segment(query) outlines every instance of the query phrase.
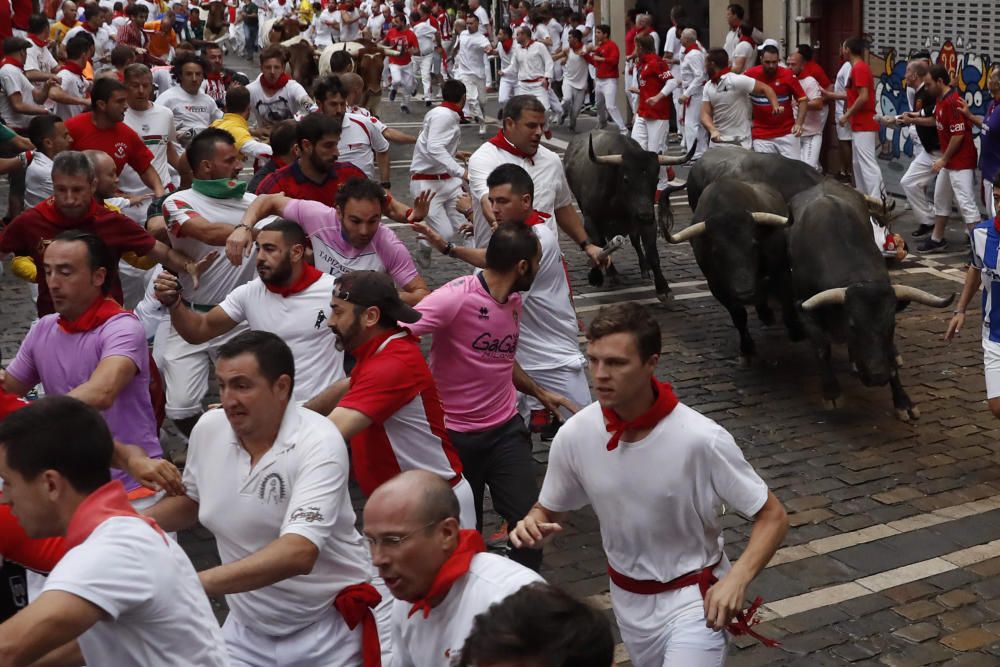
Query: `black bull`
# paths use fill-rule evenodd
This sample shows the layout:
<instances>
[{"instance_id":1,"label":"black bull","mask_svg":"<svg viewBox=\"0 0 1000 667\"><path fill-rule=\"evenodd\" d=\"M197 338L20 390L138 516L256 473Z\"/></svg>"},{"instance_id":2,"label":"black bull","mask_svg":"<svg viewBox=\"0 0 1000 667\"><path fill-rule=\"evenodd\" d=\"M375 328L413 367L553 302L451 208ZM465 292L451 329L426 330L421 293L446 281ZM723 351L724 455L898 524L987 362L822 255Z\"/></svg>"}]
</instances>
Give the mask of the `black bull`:
<instances>
[{"instance_id":1,"label":"black bull","mask_svg":"<svg viewBox=\"0 0 1000 667\"><path fill-rule=\"evenodd\" d=\"M694 148L685 157L669 157L644 150L637 142L614 131L600 131L574 137L564 155L565 171L569 185L579 204L589 238L600 246L618 235L628 236L636 252L643 277L652 272L657 295L663 302L669 298L670 288L662 272L656 244L657 222L655 211L655 194L660 167L679 164L689 160ZM661 199L661 225L666 236L665 217L669 208L669 192L663 192ZM592 283L601 276L598 269L591 274ZM608 275L615 275L612 266Z\"/></svg>"}]
</instances>

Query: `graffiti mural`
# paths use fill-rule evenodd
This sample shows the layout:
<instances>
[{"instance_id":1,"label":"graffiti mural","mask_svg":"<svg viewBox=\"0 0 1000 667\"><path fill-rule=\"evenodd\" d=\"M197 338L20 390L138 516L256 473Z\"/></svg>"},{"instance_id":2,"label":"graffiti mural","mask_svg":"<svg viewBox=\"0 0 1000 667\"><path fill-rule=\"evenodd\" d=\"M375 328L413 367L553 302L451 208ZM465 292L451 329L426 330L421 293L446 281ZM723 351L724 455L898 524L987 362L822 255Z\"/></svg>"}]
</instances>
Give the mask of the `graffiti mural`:
<instances>
[{"instance_id":1,"label":"graffiti mural","mask_svg":"<svg viewBox=\"0 0 1000 667\"><path fill-rule=\"evenodd\" d=\"M960 53L951 40L945 40L939 49L930 51L932 62L945 65L951 74L953 82L973 113L983 117L990 100L987 83L990 70L1000 63L994 64L988 54ZM884 56L871 55L869 63L876 76L876 115L894 116L910 110L904 79L907 59L905 54L900 54L891 48ZM883 145L883 155L898 159L901 155L912 156L916 137L912 129L883 126L880 134Z\"/></svg>"}]
</instances>

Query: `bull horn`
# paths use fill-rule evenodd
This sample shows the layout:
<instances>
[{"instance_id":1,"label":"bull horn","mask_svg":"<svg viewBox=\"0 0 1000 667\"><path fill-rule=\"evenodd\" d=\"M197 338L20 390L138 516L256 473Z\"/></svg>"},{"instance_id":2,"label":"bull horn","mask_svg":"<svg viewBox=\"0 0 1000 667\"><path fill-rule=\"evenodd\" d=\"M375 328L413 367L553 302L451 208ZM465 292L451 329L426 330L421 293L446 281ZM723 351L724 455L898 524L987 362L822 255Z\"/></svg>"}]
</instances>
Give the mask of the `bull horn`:
<instances>
[{"instance_id":1,"label":"bull horn","mask_svg":"<svg viewBox=\"0 0 1000 667\"><path fill-rule=\"evenodd\" d=\"M911 301L932 307L943 308L951 304L955 297L955 292L946 297L939 297L914 287L901 285L893 285L893 289L897 299Z\"/></svg>"},{"instance_id":2,"label":"bull horn","mask_svg":"<svg viewBox=\"0 0 1000 667\"><path fill-rule=\"evenodd\" d=\"M888 212L895 209L896 203L894 199L881 199L873 197L869 195L864 195L864 199L869 208L874 208L877 210Z\"/></svg>"},{"instance_id":3,"label":"bull horn","mask_svg":"<svg viewBox=\"0 0 1000 667\"><path fill-rule=\"evenodd\" d=\"M592 162L599 164L618 166L623 165L623 156L620 154L614 154L602 156L596 156L593 146L593 135L591 134L589 138L589 157Z\"/></svg>"},{"instance_id":4,"label":"bull horn","mask_svg":"<svg viewBox=\"0 0 1000 667\"><path fill-rule=\"evenodd\" d=\"M675 157L666 155L657 155L658 164L661 166L671 166L683 164L691 160L697 147L697 140L694 140L690 149L684 156Z\"/></svg>"},{"instance_id":5,"label":"bull horn","mask_svg":"<svg viewBox=\"0 0 1000 667\"><path fill-rule=\"evenodd\" d=\"M839 305L844 303L846 295L847 288L841 287L839 288L833 288L825 290L814 295L801 304L801 308L807 311L812 310L825 305Z\"/></svg>"},{"instance_id":6,"label":"bull horn","mask_svg":"<svg viewBox=\"0 0 1000 667\"><path fill-rule=\"evenodd\" d=\"M677 233L676 235L670 235L667 239L670 244L679 244L690 240L702 234L706 231L706 222L699 222L693 224Z\"/></svg>"},{"instance_id":7,"label":"bull horn","mask_svg":"<svg viewBox=\"0 0 1000 667\"><path fill-rule=\"evenodd\" d=\"M756 211L751 213L753 219L757 224L776 226L786 226L788 223L788 218L780 215L767 212L758 212Z\"/></svg>"}]
</instances>

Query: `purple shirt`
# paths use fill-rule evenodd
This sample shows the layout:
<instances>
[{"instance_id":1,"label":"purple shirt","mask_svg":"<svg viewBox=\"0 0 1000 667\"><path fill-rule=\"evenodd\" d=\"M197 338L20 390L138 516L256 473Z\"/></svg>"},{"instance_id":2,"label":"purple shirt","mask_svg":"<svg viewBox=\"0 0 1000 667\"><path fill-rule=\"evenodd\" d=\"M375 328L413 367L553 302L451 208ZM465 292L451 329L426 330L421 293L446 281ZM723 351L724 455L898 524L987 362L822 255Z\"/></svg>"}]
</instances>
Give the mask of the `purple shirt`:
<instances>
[{"instance_id":1,"label":"purple shirt","mask_svg":"<svg viewBox=\"0 0 1000 667\"><path fill-rule=\"evenodd\" d=\"M319 202L307 200L294 200L286 206L282 217L298 223L310 238L313 246L315 267L336 277L355 270L373 270L388 273L401 289L419 275L410 252L390 228L380 224L368 245L359 249L350 244L344 237L339 217L335 209Z\"/></svg>"},{"instance_id":2,"label":"purple shirt","mask_svg":"<svg viewBox=\"0 0 1000 667\"><path fill-rule=\"evenodd\" d=\"M416 323L404 325L415 335L433 334L429 363L445 409L446 428L460 432L475 432L487 430L503 424L517 413L517 393L513 383L513 369L518 339L522 301L520 293L512 293L505 303L498 303L484 287L479 273L455 279L428 295L415 308L423 315Z\"/></svg>"},{"instance_id":3,"label":"purple shirt","mask_svg":"<svg viewBox=\"0 0 1000 667\"><path fill-rule=\"evenodd\" d=\"M139 371L120 392L111 407L102 413L114 438L120 442L139 446L152 458L162 458L162 451L149 391L149 354L143 327L134 315L128 313L115 316L91 331L75 334L65 332L58 325L58 314L53 314L40 318L30 329L15 358L6 371L25 386L33 386L41 382L46 394L62 395L85 383L103 359L114 356L125 357L132 361ZM124 472L112 469L113 478L121 480L130 492L140 485Z\"/></svg>"},{"instance_id":4,"label":"purple shirt","mask_svg":"<svg viewBox=\"0 0 1000 667\"><path fill-rule=\"evenodd\" d=\"M996 178L1000 170L1000 104L995 100L990 101L984 119L984 123L980 137L981 148L980 153L980 167L984 180L989 182Z\"/></svg>"}]
</instances>

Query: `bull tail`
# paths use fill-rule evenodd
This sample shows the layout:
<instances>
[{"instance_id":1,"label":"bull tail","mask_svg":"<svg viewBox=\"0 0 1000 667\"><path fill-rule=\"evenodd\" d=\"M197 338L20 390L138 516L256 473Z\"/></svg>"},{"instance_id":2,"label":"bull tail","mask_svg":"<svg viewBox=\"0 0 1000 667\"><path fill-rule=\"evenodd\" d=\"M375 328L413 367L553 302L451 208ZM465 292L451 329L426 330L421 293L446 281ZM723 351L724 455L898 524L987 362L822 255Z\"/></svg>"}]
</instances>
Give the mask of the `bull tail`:
<instances>
[{"instance_id":1,"label":"bull tail","mask_svg":"<svg viewBox=\"0 0 1000 667\"><path fill-rule=\"evenodd\" d=\"M666 242L670 243L671 234L674 223L674 217L669 197L672 193L686 189L687 183L685 182L679 185L670 185L661 192L658 206L657 219L657 224Z\"/></svg>"}]
</instances>

